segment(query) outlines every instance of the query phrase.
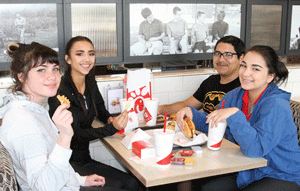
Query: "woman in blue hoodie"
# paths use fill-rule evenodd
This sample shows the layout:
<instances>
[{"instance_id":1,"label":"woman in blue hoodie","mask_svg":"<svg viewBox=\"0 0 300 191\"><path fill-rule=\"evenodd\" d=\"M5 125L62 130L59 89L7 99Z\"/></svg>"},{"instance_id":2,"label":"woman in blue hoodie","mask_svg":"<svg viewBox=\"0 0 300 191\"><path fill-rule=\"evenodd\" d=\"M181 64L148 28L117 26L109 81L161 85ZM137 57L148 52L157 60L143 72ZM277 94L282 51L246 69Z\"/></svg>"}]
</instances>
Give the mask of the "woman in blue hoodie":
<instances>
[{"instance_id":1,"label":"woman in blue hoodie","mask_svg":"<svg viewBox=\"0 0 300 191\"><path fill-rule=\"evenodd\" d=\"M300 150L297 137L297 129L294 123L291 109L289 104L290 94L278 88L277 84L286 80L288 76L288 71L283 63L279 61L276 52L271 48L267 46L253 46L246 54L240 65L239 75L241 86L227 93L223 98L225 101L224 109L220 109L213 112L208 115L200 112L191 107L187 107L183 109L177 114L178 126L182 128L183 116L192 117L197 129L203 131L208 129L208 122L212 121L212 127L220 122L227 122L228 126L226 133L228 140L239 144L242 152L249 157L262 157L268 160L268 166L251 170L242 171L237 173L208 178L200 181L202 190L262 190L266 191L283 190L300 190Z\"/></svg>"}]
</instances>

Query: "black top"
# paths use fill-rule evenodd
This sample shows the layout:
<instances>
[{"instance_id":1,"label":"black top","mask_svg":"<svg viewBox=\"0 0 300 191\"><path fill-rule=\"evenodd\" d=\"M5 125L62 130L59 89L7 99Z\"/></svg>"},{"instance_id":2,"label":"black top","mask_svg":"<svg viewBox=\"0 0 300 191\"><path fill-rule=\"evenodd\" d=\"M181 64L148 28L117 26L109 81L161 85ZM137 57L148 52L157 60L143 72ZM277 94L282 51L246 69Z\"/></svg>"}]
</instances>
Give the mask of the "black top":
<instances>
[{"instance_id":1,"label":"black top","mask_svg":"<svg viewBox=\"0 0 300 191\"><path fill-rule=\"evenodd\" d=\"M105 108L104 102L103 98L100 93L94 77L92 77L90 81L86 76L86 89L84 95L80 94L71 79L70 75L66 75L62 77L61 85L58 94L61 95L65 95L70 101L70 107L68 110L72 112L73 117L73 121L72 125L74 132L71 143L71 148L73 151L70 160L78 163L83 165L84 164L91 161L89 149L89 142L98 138L109 136L115 134L118 130L111 124L107 124L107 119L111 116ZM52 97L48 99L49 107L49 113L51 117L60 103L56 97ZM96 116L95 108L96 108L98 114L98 119L102 122L106 124L104 128L93 128L91 125ZM83 107L87 106L86 115ZM96 107L93 106L92 100L94 100Z\"/></svg>"},{"instance_id":2,"label":"black top","mask_svg":"<svg viewBox=\"0 0 300 191\"><path fill-rule=\"evenodd\" d=\"M221 78L219 74L215 75L212 75L202 82L200 86L196 92L193 95L196 99L202 103L203 103L203 109L206 113L210 113L218 108L218 106L221 100L226 93L240 86L240 82L238 77L234 80L226 84L221 84L220 81Z\"/></svg>"}]
</instances>

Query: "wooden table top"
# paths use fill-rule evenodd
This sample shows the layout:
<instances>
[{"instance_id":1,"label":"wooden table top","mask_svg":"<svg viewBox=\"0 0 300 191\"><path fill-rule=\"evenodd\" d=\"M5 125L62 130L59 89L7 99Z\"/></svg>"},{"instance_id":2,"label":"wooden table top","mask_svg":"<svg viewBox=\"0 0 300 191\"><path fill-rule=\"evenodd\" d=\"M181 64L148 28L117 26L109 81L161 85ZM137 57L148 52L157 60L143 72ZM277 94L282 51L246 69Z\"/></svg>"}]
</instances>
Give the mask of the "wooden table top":
<instances>
[{"instance_id":1,"label":"wooden table top","mask_svg":"<svg viewBox=\"0 0 300 191\"><path fill-rule=\"evenodd\" d=\"M267 166L267 160L262 158L254 158L246 157L241 151L239 146L225 139L223 141L220 150L214 151L209 150L206 146L202 146L204 152L195 154L191 157L196 159L193 166L177 165L171 165L167 168L153 167L148 167L130 160L129 158L136 156L132 151L127 149L120 141L126 136L119 134L115 134L115 135L102 139L103 142L126 167L147 187L149 187L166 184L191 180L206 177L251 169ZM176 151L186 149L190 149L190 147L185 148L180 147L172 149Z\"/></svg>"}]
</instances>

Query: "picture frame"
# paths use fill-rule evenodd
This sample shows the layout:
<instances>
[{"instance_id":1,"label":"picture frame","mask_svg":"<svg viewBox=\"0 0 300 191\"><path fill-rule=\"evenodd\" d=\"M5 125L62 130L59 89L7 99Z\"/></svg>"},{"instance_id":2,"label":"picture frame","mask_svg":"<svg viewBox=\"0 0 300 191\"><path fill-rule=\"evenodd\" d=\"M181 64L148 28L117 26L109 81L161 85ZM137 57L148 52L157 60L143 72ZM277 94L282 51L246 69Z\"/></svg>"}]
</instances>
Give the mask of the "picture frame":
<instances>
[{"instance_id":1,"label":"picture frame","mask_svg":"<svg viewBox=\"0 0 300 191\"><path fill-rule=\"evenodd\" d=\"M246 7L246 1L242 0L235 0L237 1L227 0L223 1L219 0L205 0L200 2L195 0L174 0L170 1L166 0L162 0L158 3L154 0L124 0L124 62L125 63L141 63L150 62L173 61L193 60L212 59L212 55L216 41L213 42L212 27L213 23L217 21L217 16L221 10L225 12L224 22L228 23L229 29L226 35L235 35L245 41ZM162 31L168 35L159 41L162 41L162 48L159 52L154 52L144 44L142 48L138 46L134 48L135 44L142 42L138 40L140 27L143 21L146 21L142 14L143 8L149 8L151 11L154 18L160 18L162 25ZM177 42L178 52L171 51L172 45L172 33L168 32L171 22L175 17L173 11L175 7L179 7L181 10L181 18L187 22L187 42L188 46L187 51L183 51L182 45ZM198 38L196 34L197 29L192 28L202 21L197 21L198 15L197 17L198 12L205 12L205 19L204 23L208 26L208 34L205 39ZM195 53L195 51L198 46L200 42L200 51ZM204 47L201 44L203 41L205 42ZM141 54L139 50L145 51ZM156 44L153 43L155 48ZM203 32L198 33L203 34Z\"/></svg>"},{"instance_id":2,"label":"picture frame","mask_svg":"<svg viewBox=\"0 0 300 191\"><path fill-rule=\"evenodd\" d=\"M24 43L29 44L34 41L44 45L48 46L58 52L61 62L64 58L60 51L64 48L63 38L64 40L63 31L63 17L62 0L39 0L41 1L33 0L26 0L25 2L20 0L3 0L0 4L0 18L1 22L0 27L0 71L4 71L9 70L10 66L11 59L6 51L7 45L11 42Z\"/></svg>"},{"instance_id":3,"label":"picture frame","mask_svg":"<svg viewBox=\"0 0 300 191\"><path fill-rule=\"evenodd\" d=\"M286 55L300 55L300 40L298 40L300 37L300 25L298 21L297 23L297 18L299 18L300 14L300 2L295 0L289 0L288 15L288 20L287 25L288 23L287 30L287 34L286 39L287 37L286 46Z\"/></svg>"},{"instance_id":4,"label":"picture frame","mask_svg":"<svg viewBox=\"0 0 300 191\"><path fill-rule=\"evenodd\" d=\"M267 0L263 1L255 0L247 0L247 15L246 38L246 47L247 49L255 45L266 45L271 47L275 50L278 55L283 55L285 52L285 41L286 27L285 23L287 19L287 8L288 2L285 0Z\"/></svg>"},{"instance_id":5,"label":"picture frame","mask_svg":"<svg viewBox=\"0 0 300 191\"><path fill-rule=\"evenodd\" d=\"M122 17L122 0L88 0L84 1L76 0L66 0L64 5L65 9L65 15L64 19L65 23L65 44L70 39L75 36L85 36L89 38L94 44L96 55L96 61L95 65L105 65L113 63L119 63L123 61L123 46L122 48L123 41L122 36L123 32Z\"/></svg>"}]
</instances>

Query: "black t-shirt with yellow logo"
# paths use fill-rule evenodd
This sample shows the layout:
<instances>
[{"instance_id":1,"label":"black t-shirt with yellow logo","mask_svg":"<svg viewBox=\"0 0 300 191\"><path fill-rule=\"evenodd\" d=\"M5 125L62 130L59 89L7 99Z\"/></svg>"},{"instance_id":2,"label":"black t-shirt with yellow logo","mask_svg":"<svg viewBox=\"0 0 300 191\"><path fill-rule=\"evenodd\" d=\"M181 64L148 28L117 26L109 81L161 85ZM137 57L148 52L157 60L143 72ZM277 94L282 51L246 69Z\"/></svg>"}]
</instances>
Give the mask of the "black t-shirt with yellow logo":
<instances>
[{"instance_id":1,"label":"black t-shirt with yellow logo","mask_svg":"<svg viewBox=\"0 0 300 191\"><path fill-rule=\"evenodd\" d=\"M226 84L221 84L220 81L220 75L212 75L203 81L198 89L193 95L197 100L203 103L203 109L206 113L210 113L218 108L218 106L221 100L226 93L240 86L240 83L239 78L237 78L231 82Z\"/></svg>"}]
</instances>

